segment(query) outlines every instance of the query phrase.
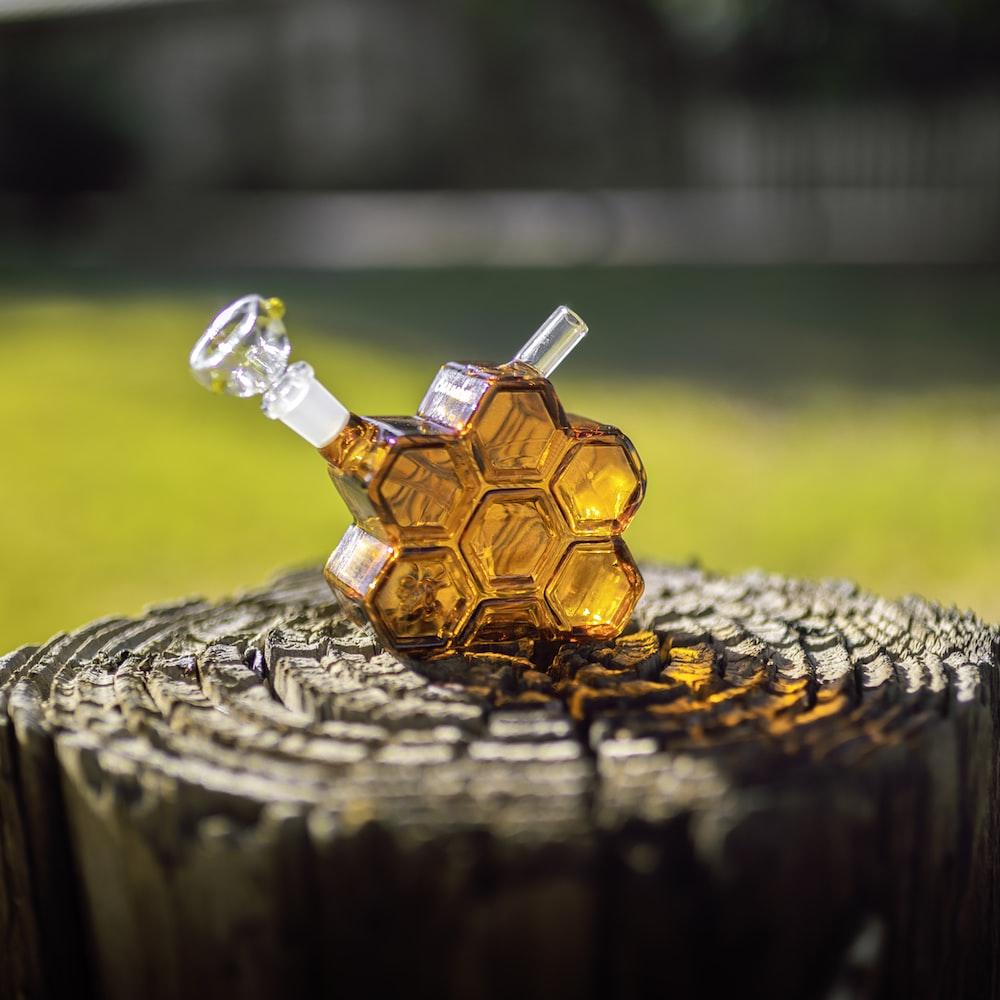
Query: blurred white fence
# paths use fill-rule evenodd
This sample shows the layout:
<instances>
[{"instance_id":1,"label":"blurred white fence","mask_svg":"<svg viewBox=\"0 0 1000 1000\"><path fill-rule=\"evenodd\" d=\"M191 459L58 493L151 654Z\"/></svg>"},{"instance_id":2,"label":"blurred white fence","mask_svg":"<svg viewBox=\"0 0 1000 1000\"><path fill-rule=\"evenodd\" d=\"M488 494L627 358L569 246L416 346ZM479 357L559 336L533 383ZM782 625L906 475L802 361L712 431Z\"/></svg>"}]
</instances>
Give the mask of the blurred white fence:
<instances>
[{"instance_id":1,"label":"blurred white fence","mask_svg":"<svg viewBox=\"0 0 1000 1000\"><path fill-rule=\"evenodd\" d=\"M974 261L996 259L1000 194L963 189L931 188L890 189L830 188L783 190L740 188L673 191L357 193L222 195L92 196L74 207L77 224L53 245L51 233L34 250L78 263L183 264L218 267L366 268L371 267L624 265L695 262L776 263L800 261L853 263ZM30 251L31 236L27 225L0 229L0 252ZM17 240L4 246L4 234ZM8 204L10 217L19 206Z\"/></svg>"}]
</instances>

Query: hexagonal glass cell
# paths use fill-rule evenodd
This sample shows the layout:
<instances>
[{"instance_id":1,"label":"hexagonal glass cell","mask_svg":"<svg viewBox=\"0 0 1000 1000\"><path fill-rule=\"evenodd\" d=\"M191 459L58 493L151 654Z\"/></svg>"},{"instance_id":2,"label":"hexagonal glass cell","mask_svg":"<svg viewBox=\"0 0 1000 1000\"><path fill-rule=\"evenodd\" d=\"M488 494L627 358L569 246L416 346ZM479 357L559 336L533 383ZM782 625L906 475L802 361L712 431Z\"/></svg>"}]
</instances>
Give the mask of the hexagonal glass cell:
<instances>
[{"instance_id":1,"label":"hexagonal glass cell","mask_svg":"<svg viewBox=\"0 0 1000 1000\"><path fill-rule=\"evenodd\" d=\"M461 631L474 605L474 590L467 571L455 553L445 547L419 550L404 549L378 586L371 608L375 625L387 634L392 643L400 646L442 644L451 640Z\"/></svg>"},{"instance_id":2,"label":"hexagonal glass cell","mask_svg":"<svg viewBox=\"0 0 1000 1000\"><path fill-rule=\"evenodd\" d=\"M413 529L418 533L436 529L445 530L463 518L462 501L465 486L445 445L406 448L391 458L378 487L379 495L393 521L403 529Z\"/></svg>"},{"instance_id":3,"label":"hexagonal glass cell","mask_svg":"<svg viewBox=\"0 0 1000 1000\"><path fill-rule=\"evenodd\" d=\"M366 529L378 534L385 534L366 485L358 479L349 475L344 475L337 469L329 466L328 471L331 480L354 519Z\"/></svg>"},{"instance_id":4,"label":"hexagonal glass cell","mask_svg":"<svg viewBox=\"0 0 1000 1000\"><path fill-rule=\"evenodd\" d=\"M499 388L485 403L482 410L472 419L476 453L480 460L486 481L499 483L513 481L537 480L541 477L557 443L562 439L562 433L555 423L542 392Z\"/></svg>"},{"instance_id":5,"label":"hexagonal glass cell","mask_svg":"<svg viewBox=\"0 0 1000 1000\"><path fill-rule=\"evenodd\" d=\"M362 608L356 599L342 590L330 581L328 576L328 582L331 582L331 589L336 603L347 621L361 629L370 624Z\"/></svg>"},{"instance_id":6,"label":"hexagonal glass cell","mask_svg":"<svg viewBox=\"0 0 1000 1000\"><path fill-rule=\"evenodd\" d=\"M473 365L464 365L452 362L443 366L436 375L421 404L418 413L426 419L459 430L463 429L475 412L482 397L492 384L495 377L489 371Z\"/></svg>"},{"instance_id":7,"label":"hexagonal glass cell","mask_svg":"<svg viewBox=\"0 0 1000 1000\"><path fill-rule=\"evenodd\" d=\"M461 541L461 549L477 577L485 587L505 590L530 588L538 581L547 563L554 554L559 540L559 528L548 496L537 490L499 490L485 496L474 513Z\"/></svg>"},{"instance_id":8,"label":"hexagonal glass cell","mask_svg":"<svg viewBox=\"0 0 1000 1000\"><path fill-rule=\"evenodd\" d=\"M556 572L553 582L547 592L549 603L561 625L569 629L581 629L592 635L613 635L619 633L627 623L643 588L642 579L627 549L619 538L596 542L580 542L571 546Z\"/></svg>"},{"instance_id":9,"label":"hexagonal glass cell","mask_svg":"<svg viewBox=\"0 0 1000 1000\"><path fill-rule=\"evenodd\" d=\"M391 548L356 525L352 525L347 530L326 564L325 571L326 578L337 587L349 591L355 596L361 598L365 597L393 552Z\"/></svg>"},{"instance_id":10,"label":"hexagonal glass cell","mask_svg":"<svg viewBox=\"0 0 1000 1000\"><path fill-rule=\"evenodd\" d=\"M641 480L623 445L610 442L582 442L574 447L567 456L553 482L553 489L572 528L580 534L603 534L622 531L637 509L641 496Z\"/></svg>"},{"instance_id":11,"label":"hexagonal glass cell","mask_svg":"<svg viewBox=\"0 0 1000 1000\"><path fill-rule=\"evenodd\" d=\"M537 637L553 630L548 612L542 603L534 598L498 598L482 602L477 609L466 631L465 639L466 643L501 643L528 637Z\"/></svg>"}]
</instances>

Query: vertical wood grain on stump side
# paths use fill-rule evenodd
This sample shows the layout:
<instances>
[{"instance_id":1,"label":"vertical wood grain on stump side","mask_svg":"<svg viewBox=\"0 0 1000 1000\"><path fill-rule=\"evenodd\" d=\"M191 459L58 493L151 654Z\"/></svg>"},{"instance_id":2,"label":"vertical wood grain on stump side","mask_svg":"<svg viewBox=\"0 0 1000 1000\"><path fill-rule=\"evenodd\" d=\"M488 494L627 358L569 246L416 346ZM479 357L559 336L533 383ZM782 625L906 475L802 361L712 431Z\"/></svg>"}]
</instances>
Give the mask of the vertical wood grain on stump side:
<instances>
[{"instance_id":1,"label":"vertical wood grain on stump side","mask_svg":"<svg viewBox=\"0 0 1000 1000\"><path fill-rule=\"evenodd\" d=\"M314 816L310 827L318 852L320 887L319 923L328 959L323 965L323 995L441 995L469 998L516 996L529 1000L592 995L605 944L596 937L597 861L592 845L582 842L506 845L480 832L458 832L426 842L406 843L379 826L366 826L345 837L326 816Z\"/></svg>"},{"instance_id":2,"label":"vertical wood grain on stump side","mask_svg":"<svg viewBox=\"0 0 1000 1000\"><path fill-rule=\"evenodd\" d=\"M20 781L17 772L16 738L8 714L8 696L3 687L16 667L20 667L34 651L34 647L26 647L0 658L0 941L5 944L3 959L0 963L0 996L41 995L43 989L38 925L30 879L27 841L19 792Z\"/></svg>"},{"instance_id":3,"label":"vertical wood grain on stump side","mask_svg":"<svg viewBox=\"0 0 1000 1000\"><path fill-rule=\"evenodd\" d=\"M3 701L9 728L6 750L13 752L13 781L16 799L10 827L20 827L25 849L16 863L27 875L29 906L27 910L35 924L26 931L33 940L32 950L37 956L37 965L18 987L22 990L33 989L40 995L90 997L93 980L89 962L89 945L82 918L81 886L72 854L72 840L65 811L60 770L55 757L53 739L46 725L44 705L55 670L83 645L93 632L100 632L105 623L99 621L71 636L58 636L35 651L9 672L13 682Z\"/></svg>"}]
</instances>

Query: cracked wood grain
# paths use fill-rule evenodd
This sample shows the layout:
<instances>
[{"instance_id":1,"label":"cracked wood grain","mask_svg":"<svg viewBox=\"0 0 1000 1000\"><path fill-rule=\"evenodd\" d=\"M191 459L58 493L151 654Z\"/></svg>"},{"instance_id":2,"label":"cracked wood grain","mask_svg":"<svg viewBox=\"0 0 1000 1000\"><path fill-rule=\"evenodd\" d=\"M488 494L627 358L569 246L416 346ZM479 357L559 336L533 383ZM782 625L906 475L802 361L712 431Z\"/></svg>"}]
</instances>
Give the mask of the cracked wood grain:
<instances>
[{"instance_id":1,"label":"cracked wood grain","mask_svg":"<svg viewBox=\"0 0 1000 1000\"><path fill-rule=\"evenodd\" d=\"M628 632L616 642L584 645L516 645L411 664L386 652L333 606L318 570L297 572L226 602L187 601L151 609L140 620L106 619L0 659L0 997L254 997L399 993L441 997L710 995L724 990L789 997L997 996L998 669L1000 634L974 617L914 598L888 602L842 582L807 582L759 573L721 578L690 568L646 567L647 593Z\"/></svg>"}]
</instances>

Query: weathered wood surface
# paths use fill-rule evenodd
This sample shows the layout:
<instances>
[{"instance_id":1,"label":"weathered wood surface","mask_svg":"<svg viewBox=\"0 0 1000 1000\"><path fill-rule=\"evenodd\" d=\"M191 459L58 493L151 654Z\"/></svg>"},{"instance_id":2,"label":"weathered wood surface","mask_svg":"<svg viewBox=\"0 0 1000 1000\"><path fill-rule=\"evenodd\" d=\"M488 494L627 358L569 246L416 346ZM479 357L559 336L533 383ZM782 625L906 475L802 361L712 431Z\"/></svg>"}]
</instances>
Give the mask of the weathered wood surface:
<instances>
[{"instance_id":1,"label":"weathered wood surface","mask_svg":"<svg viewBox=\"0 0 1000 1000\"><path fill-rule=\"evenodd\" d=\"M762 995L777 997L986 997L998 995L998 633L973 618L914 599L890 603L840 583L814 584L759 574L719 579L691 569L646 569L647 591L632 631L614 645L507 651L419 665L400 663L338 615L318 571L297 573L228 603L191 602L152 610L141 620L108 619L0 659L0 996L149 998L330 996L496 997Z\"/></svg>"}]
</instances>

